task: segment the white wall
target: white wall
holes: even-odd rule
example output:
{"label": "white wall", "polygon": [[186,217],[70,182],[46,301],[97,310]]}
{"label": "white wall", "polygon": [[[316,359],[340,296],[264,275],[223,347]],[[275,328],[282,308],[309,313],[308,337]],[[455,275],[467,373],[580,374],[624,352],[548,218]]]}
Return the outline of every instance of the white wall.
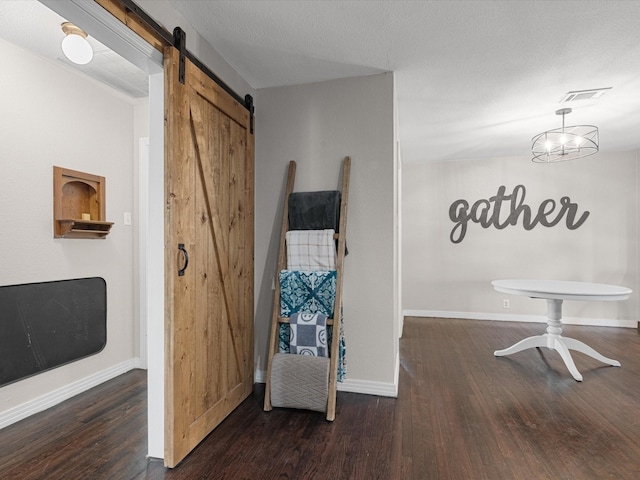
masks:
{"label": "white wall", "polygon": [[[95,276],[104,277],[107,283],[107,346],[98,354],[0,388],[0,416],[25,403],[54,396],[61,388],[102,372],[108,376],[133,367],[137,349],[134,332],[133,289],[133,227],[122,225],[123,212],[133,212],[132,173],[134,138],[134,105],[106,87],[71,72],[64,67],[41,59],[0,39],[0,49],[5,67],[0,70],[0,102],[2,109],[0,120],[0,157],[4,173],[0,178],[3,201],[0,210],[0,285],[6,285]],[[116,223],[105,240],[53,239],[53,214],[52,169],[55,165],[106,177],[106,218]]]}
{"label": "white wall", "polygon": [[[595,320],[608,325],[633,326],[638,319],[638,193],[639,151],[606,153],[552,165],[534,164],[527,158],[504,158],[419,165],[403,164],[403,308],[411,313],[423,311],[460,316],[505,319],[512,317],[536,315],[543,319],[547,308],[540,301],[518,296],[510,296],[493,291],[489,281],[501,278],[536,278],[583,281],[624,285],[636,291],[629,300],[621,302],[565,302],[563,313],[566,320],[576,323],[591,323]],[[479,199],[488,199],[497,193],[499,186],[505,185],[507,194],[519,183],[526,187],[525,203],[536,213],[541,201],[567,196],[578,205],[578,217],[585,211],[591,212],[583,225],[574,230],[568,229],[564,220],[552,227],[538,226],[526,232],[521,221],[501,230],[492,227],[486,229],[475,223],[469,223],[465,239],[456,245],[449,240],[454,223],[449,217],[449,207],[457,199],[466,199],[470,205]],[[510,298],[510,309],[502,308],[502,298]],[[502,209],[504,219],[510,206],[505,205]]]}
{"label": "white wall", "polygon": [[341,389],[366,393],[395,394],[395,371],[398,349],[394,323],[397,319],[394,301],[394,171],[393,73],[296,86],[259,90],[256,111],[256,249],[255,253],[256,303],[256,367],[259,377],[264,378],[273,295],[272,284],[275,273],[288,161],[297,161],[296,191],[340,189],[339,179],[343,156],[352,156],[347,233],[348,255],[345,260],[344,293],[344,325],[347,347],[347,380]]}

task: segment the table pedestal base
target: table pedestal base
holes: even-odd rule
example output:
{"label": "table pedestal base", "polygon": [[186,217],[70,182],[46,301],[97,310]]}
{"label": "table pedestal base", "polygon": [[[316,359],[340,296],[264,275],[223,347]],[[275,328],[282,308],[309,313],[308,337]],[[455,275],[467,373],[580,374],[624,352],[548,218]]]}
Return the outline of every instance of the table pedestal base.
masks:
{"label": "table pedestal base", "polygon": [[562,325],[561,318],[562,300],[552,299],[547,299],[548,314],[546,334],[529,337],[518,342],[512,346],[502,350],[498,350],[494,352],[494,356],[503,356],[515,353],[531,348],[546,347],[558,352],[575,380],[580,381],[584,379],[577,369],[569,350],[575,350],[593,358],[603,363],[613,366],[621,366],[619,361],[605,357],[581,341],[571,338],[561,337]]}

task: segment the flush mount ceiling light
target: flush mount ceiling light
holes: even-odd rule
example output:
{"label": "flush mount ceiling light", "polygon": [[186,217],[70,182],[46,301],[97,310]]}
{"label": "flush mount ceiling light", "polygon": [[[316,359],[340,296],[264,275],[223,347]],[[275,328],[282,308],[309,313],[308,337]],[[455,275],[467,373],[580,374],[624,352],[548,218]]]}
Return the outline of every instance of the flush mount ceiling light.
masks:
{"label": "flush mount ceiling light", "polygon": [[66,36],[62,41],[61,47],[65,56],[72,62],[80,65],[84,65],[90,62],[93,57],[93,50],[86,38],[87,34],[81,29],[75,25],[69,22],[61,23],[61,27]]}
{"label": "flush mount ceiling light", "polygon": [[552,163],[570,160],[588,156],[597,153],[599,149],[599,143],[598,128],[591,125],[587,125],[565,126],[565,115],[571,113],[572,108],[564,108],[556,111],[556,115],[562,115],[562,127],[557,129],[546,131],[532,138],[532,152],[533,156],[532,161],[538,163]]}

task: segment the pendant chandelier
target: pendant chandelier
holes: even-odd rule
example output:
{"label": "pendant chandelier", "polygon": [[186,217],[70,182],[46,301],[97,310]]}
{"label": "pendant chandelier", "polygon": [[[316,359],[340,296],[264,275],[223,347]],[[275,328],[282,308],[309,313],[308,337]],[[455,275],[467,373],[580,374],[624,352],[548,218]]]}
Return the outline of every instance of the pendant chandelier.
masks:
{"label": "pendant chandelier", "polygon": [[587,125],[565,126],[565,115],[571,113],[572,108],[565,108],[555,111],[556,115],[562,115],[562,127],[557,129],[546,131],[532,138],[532,152],[533,156],[532,161],[538,163],[552,163],[566,161],[588,156],[597,153],[599,149],[599,141],[598,128],[591,125]]}

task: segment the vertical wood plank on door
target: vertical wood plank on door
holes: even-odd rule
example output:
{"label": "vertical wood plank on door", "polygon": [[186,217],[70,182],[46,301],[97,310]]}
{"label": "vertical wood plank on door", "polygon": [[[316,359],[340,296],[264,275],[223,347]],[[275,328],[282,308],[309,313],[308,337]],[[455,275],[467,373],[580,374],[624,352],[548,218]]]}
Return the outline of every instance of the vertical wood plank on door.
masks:
{"label": "vertical wood plank on door", "polygon": [[[194,253],[194,237],[193,222],[194,214],[193,195],[195,191],[194,158],[192,145],[189,141],[189,95],[186,87],[177,81],[178,58],[174,48],[168,51],[170,61],[165,63],[165,96],[165,116],[170,127],[167,131],[165,151],[166,191],[166,222],[173,227],[165,229],[166,235],[165,251],[167,312],[166,327],[166,355],[168,360],[165,381],[168,392],[190,391],[190,377],[193,370],[191,357],[183,357],[179,354],[189,347],[191,328],[190,320],[194,305],[193,291],[189,286],[193,284],[194,268],[187,269],[183,277],[176,274],[183,256],[178,252],[178,244],[183,243],[188,251]],[[188,419],[194,415],[188,398],[169,395],[165,402],[165,462],[169,465],[175,465],[187,452],[185,433],[188,429]]]}
{"label": "vertical wood plank on door", "polygon": [[[230,164],[232,168],[230,175],[230,184],[231,188],[230,197],[231,201],[230,206],[234,216],[230,220],[230,236],[239,247],[230,259],[236,284],[234,289],[239,292],[239,312],[240,318],[237,326],[243,350],[249,349],[253,350],[253,340],[250,334],[251,326],[241,319],[253,317],[253,310],[247,317],[245,290],[246,278],[245,269],[248,267],[245,260],[247,239],[247,232],[245,226],[248,220],[245,214],[247,198],[244,177],[250,172],[246,171],[245,153],[247,149],[247,130],[235,123],[231,125],[230,146]],[[248,369],[248,358],[244,356],[242,364],[238,366],[238,375],[245,376]],[[252,375],[253,364],[251,365],[251,377]],[[250,338],[252,343],[247,343]]]}
{"label": "vertical wood plank on door", "polygon": [[[219,383],[216,378],[216,365],[214,356],[216,351],[215,336],[218,329],[214,322],[218,312],[215,312],[217,283],[214,278],[209,278],[211,268],[216,271],[214,246],[209,231],[209,218],[207,210],[206,192],[201,181],[197,181],[197,215],[195,219],[197,240],[195,249],[198,255],[194,266],[197,270],[196,299],[197,297],[195,318],[197,333],[194,337],[195,349],[195,358],[199,359],[197,366],[199,374],[194,376],[194,386],[195,418],[200,417],[208,410],[210,403],[219,400],[220,390],[212,391]],[[202,99],[191,97],[191,104],[195,101],[203,103]]]}
{"label": "vertical wood plank on door", "polygon": [[245,155],[243,163],[244,173],[242,185],[244,189],[244,202],[239,208],[239,216],[243,231],[243,242],[241,303],[243,307],[241,311],[242,318],[244,319],[245,331],[243,337],[244,343],[244,351],[250,352],[245,361],[243,377],[253,379],[250,383],[246,383],[243,395],[250,395],[253,389],[254,367],[254,327],[253,323],[254,315],[254,207],[255,203],[254,194],[255,171],[254,152],[254,136],[249,127],[245,126],[243,138],[245,143]]}

